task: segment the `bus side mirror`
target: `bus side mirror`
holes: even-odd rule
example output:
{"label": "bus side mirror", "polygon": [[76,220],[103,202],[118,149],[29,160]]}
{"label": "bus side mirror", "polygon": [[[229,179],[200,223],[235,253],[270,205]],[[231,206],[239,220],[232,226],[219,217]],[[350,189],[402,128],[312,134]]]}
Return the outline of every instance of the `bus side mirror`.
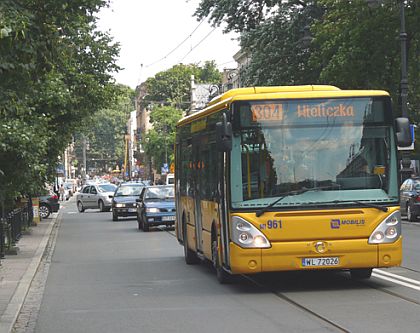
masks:
{"label": "bus side mirror", "polygon": [[223,114],[223,118],[222,122],[220,122],[216,123],[216,142],[218,150],[222,152],[227,152],[231,151],[232,147],[232,124],[229,122],[227,122],[226,114]]}
{"label": "bus side mirror", "polygon": [[400,117],[395,119],[396,133],[397,139],[397,143],[399,147],[409,147],[412,143],[411,131],[410,128],[409,119],[404,117]]}

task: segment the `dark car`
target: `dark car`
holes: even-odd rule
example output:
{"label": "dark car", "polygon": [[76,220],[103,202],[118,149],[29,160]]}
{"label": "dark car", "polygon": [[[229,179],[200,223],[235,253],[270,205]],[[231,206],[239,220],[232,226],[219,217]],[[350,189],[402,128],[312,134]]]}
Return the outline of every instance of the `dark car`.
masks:
{"label": "dark car", "polygon": [[420,214],[420,178],[409,178],[401,185],[400,190],[400,205],[401,213],[407,215],[407,219],[412,222],[417,221]]}
{"label": "dark car", "polygon": [[139,197],[142,191],[146,184],[140,183],[133,183],[123,183],[118,186],[114,194],[112,201],[112,217],[113,221],[117,221],[119,217],[137,216],[137,203],[136,201]]}
{"label": "dark car", "polygon": [[55,193],[49,193],[48,195],[44,195],[39,197],[39,212],[40,216],[44,219],[49,217],[51,213],[55,212],[59,212],[58,211],[60,207],[59,198]]}
{"label": "dark car", "polygon": [[149,186],[144,188],[138,200],[137,214],[138,226],[139,229],[143,229],[145,232],[149,231],[149,227],[161,225],[172,226],[175,222],[175,217],[176,211],[175,206],[174,189],[174,185],[159,185],[157,186]]}

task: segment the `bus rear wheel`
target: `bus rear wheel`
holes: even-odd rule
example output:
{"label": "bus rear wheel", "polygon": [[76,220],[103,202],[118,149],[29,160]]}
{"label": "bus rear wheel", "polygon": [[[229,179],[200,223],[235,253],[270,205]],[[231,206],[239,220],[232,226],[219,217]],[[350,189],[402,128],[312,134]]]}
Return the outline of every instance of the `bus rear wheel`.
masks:
{"label": "bus rear wheel", "polygon": [[212,260],[213,266],[216,272],[216,276],[219,283],[223,284],[227,284],[233,282],[233,276],[224,269],[220,264],[220,262],[218,250],[218,240],[216,236],[214,236],[212,242]]}
{"label": "bus rear wheel", "polygon": [[372,268],[366,268],[362,269],[352,269],[350,270],[351,278],[354,280],[358,280],[369,279],[371,276],[372,272]]}
{"label": "bus rear wheel", "polygon": [[191,265],[196,264],[199,262],[199,258],[197,256],[195,252],[188,248],[188,240],[186,226],[186,222],[184,222],[183,225],[183,240],[184,252],[184,256],[186,264]]}

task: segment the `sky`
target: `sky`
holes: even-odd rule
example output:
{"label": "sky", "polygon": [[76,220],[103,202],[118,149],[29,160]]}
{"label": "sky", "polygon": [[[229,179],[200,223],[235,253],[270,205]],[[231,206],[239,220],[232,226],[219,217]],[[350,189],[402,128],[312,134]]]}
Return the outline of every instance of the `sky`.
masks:
{"label": "sky", "polygon": [[134,88],[142,82],[160,72],[166,70],[179,63],[187,64],[192,63],[202,64],[208,60],[215,60],[219,69],[237,67],[232,56],[239,51],[238,35],[233,33],[223,34],[223,27],[213,28],[205,19],[201,24],[193,14],[201,0],[111,0],[110,8],[102,9],[99,15],[98,28],[103,31],[108,31],[115,41],[120,43],[120,55],[117,64],[124,69],[114,75],[117,82]]}

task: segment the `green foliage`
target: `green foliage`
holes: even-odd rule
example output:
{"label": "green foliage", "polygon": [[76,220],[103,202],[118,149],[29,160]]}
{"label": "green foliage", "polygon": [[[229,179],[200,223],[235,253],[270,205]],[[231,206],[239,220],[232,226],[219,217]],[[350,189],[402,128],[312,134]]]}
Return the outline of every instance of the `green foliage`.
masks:
{"label": "green foliage", "polygon": [[[249,65],[241,75],[241,79],[247,85],[331,84],[344,89],[381,89],[389,91],[393,99],[396,115],[400,113],[399,104],[401,73],[401,43],[399,39],[400,27],[400,0],[380,0],[375,8],[370,8],[366,0],[343,1],[331,0],[261,0],[257,1],[245,0],[201,0],[195,14],[198,19],[207,18],[216,25],[226,23],[226,31],[236,31],[241,33],[241,47],[249,58]],[[409,87],[408,102],[409,116],[414,123],[420,124],[420,36],[419,32],[420,6],[418,0],[404,0],[407,38],[408,83]],[[304,27],[309,25],[312,39],[309,45],[302,44]]]}
{"label": "green foliage", "polygon": [[23,0],[18,2],[10,0],[1,0],[0,5],[0,169],[0,183],[3,196],[9,201],[18,193],[37,193],[54,174],[59,155],[64,151],[72,136],[90,114],[107,106],[114,94],[114,87],[110,73],[119,69],[114,63],[119,51],[118,45],[113,43],[109,36],[96,30],[96,14],[100,8],[107,5],[108,0],[80,0],[76,1],[36,0]]}
{"label": "green foliage", "polygon": [[[252,30],[256,28],[269,17],[275,13],[276,5],[281,6],[282,1],[268,0],[201,0],[200,4],[195,13],[199,20],[208,16],[210,20],[214,25],[219,25],[223,22],[227,23],[226,31],[233,31],[242,32]],[[303,1],[288,1],[291,3],[298,3]]]}
{"label": "green foliage", "polygon": [[152,157],[156,167],[160,166],[167,161],[169,165],[174,159],[174,153],[173,148],[175,141],[175,133],[176,123],[182,118],[182,110],[169,106],[162,106],[160,107],[155,107],[151,112],[150,121],[153,125],[153,129],[148,132],[142,143],[144,147],[145,152],[148,156]]}
{"label": "green foliage", "polygon": [[147,94],[144,99],[145,105],[151,110],[150,121],[153,125],[153,129],[148,132],[147,136],[143,138],[142,142],[145,152],[148,156],[153,158],[155,168],[159,170],[162,163],[166,160],[170,163],[173,159],[173,147],[175,140],[175,125],[185,111],[189,110],[191,103],[191,75],[194,75],[196,83],[221,84],[222,74],[218,71],[214,61],[207,61],[201,66],[194,64],[185,65],[183,64],[174,65],[171,69],[158,73],[155,77],[147,79],[146,84]]}
{"label": "green foliage", "polygon": [[341,88],[350,89],[384,89],[396,93],[399,85],[400,62],[399,58],[400,43],[397,39],[399,28],[399,22],[398,9],[389,2],[375,9],[371,9],[362,1],[352,3],[328,1],[320,1],[328,8],[322,20],[313,26],[315,37],[314,43],[317,52],[312,55],[310,64],[321,64],[320,80],[324,82],[332,82]]}
{"label": "green foliage", "polygon": [[[124,159],[125,146],[124,143],[124,136],[126,133],[126,127],[127,121],[130,117],[130,112],[134,111],[134,90],[127,86],[118,85],[116,91],[116,95],[113,101],[106,107],[93,114],[88,121],[89,126],[86,126],[82,131],[83,135],[89,139],[89,150],[87,153],[88,159],[94,159],[98,162],[98,166],[105,167],[105,165],[114,168],[118,162]],[[80,149],[77,159],[82,161],[82,151]],[[77,146],[81,147],[81,138],[78,139]]]}
{"label": "green foliage", "polygon": [[258,85],[292,85],[316,83],[319,75],[319,69],[315,66],[308,66],[308,60],[312,53],[312,48],[309,41],[305,40],[305,36],[304,29],[312,22],[320,17],[323,11],[316,3],[312,4],[309,2],[304,6],[298,6],[293,3],[287,3],[280,6],[276,15],[262,22],[257,28],[242,34],[241,45],[244,52],[250,56],[250,64],[240,76],[245,85],[249,86]]}
{"label": "green foliage", "polygon": [[174,66],[168,70],[160,72],[153,78],[149,78],[146,82],[147,95],[144,100],[148,105],[169,105],[174,106],[185,111],[189,109],[191,98],[191,93],[190,89],[191,85],[191,75],[194,75],[196,83],[203,83],[220,84],[221,80],[221,74],[218,70],[214,61],[206,61],[202,67],[195,64],[183,65],[185,64],[179,64]]}

